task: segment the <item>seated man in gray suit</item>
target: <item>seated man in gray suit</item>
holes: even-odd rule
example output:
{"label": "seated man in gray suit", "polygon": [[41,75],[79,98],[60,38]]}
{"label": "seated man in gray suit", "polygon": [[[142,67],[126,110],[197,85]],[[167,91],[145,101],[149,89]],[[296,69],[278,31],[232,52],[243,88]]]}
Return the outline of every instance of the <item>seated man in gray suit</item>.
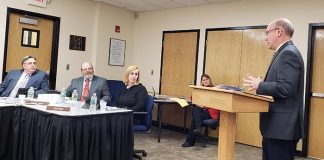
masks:
{"label": "seated man in gray suit", "polygon": [[36,95],[40,93],[46,93],[47,90],[49,90],[48,75],[44,72],[37,69],[36,68],[36,58],[35,58],[31,56],[25,56],[22,60],[22,65],[23,69],[10,71],[3,81],[0,85],[0,93],[1,97],[16,97],[19,88],[28,88],[33,87],[35,91]]}
{"label": "seated man in gray suit", "polygon": [[87,100],[88,99],[90,99],[94,92],[95,93],[96,93],[98,100],[103,100],[109,103],[110,103],[111,99],[111,96],[108,87],[106,78],[102,78],[94,75],[94,69],[92,64],[88,62],[84,62],[81,66],[81,71],[83,76],[78,78],[72,79],[70,86],[66,89],[66,96],[71,96],[73,91],[76,90],[78,94],[78,100],[83,102]]}

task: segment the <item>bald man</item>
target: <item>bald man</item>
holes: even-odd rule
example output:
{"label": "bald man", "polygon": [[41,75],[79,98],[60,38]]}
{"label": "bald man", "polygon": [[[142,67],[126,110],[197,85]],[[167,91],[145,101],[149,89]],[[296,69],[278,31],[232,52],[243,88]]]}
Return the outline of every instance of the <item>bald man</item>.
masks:
{"label": "bald man", "polygon": [[81,66],[81,70],[82,76],[78,78],[72,79],[71,84],[66,90],[66,94],[67,96],[71,96],[73,91],[77,89],[78,96],[78,100],[81,101],[85,101],[90,98],[94,94],[92,93],[96,93],[98,100],[103,100],[109,103],[110,103],[111,99],[111,96],[108,87],[106,78],[102,78],[94,75],[94,70],[93,65],[89,62],[83,62]]}
{"label": "bald man", "polygon": [[257,94],[273,96],[274,102],[269,104],[269,112],[260,114],[260,130],[263,137],[262,145],[263,147],[263,160],[293,160],[297,142],[302,136],[303,112],[304,75],[304,63],[301,54],[291,40],[294,30],[292,23],[287,18],[281,18],[273,21],[267,26],[265,39],[270,49],[272,49],[276,51],[263,82],[260,77],[255,77],[249,76],[244,79],[243,86],[247,86],[251,90],[256,89]]}

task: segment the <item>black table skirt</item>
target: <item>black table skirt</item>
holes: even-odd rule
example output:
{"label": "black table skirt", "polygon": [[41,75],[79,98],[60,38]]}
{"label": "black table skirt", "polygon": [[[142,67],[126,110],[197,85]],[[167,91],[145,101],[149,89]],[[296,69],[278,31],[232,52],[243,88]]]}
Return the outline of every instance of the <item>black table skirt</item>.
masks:
{"label": "black table skirt", "polygon": [[0,160],[11,160],[12,155],[12,151],[13,129],[13,125],[14,113],[15,107],[0,107]]}
{"label": "black table skirt", "polygon": [[[132,112],[110,114],[74,117],[56,115],[24,107],[16,107],[13,118],[12,148],[12,154],[7,154],[7,156],[12,156],[12,160],[131,160],[133,151],[134,141],[132,126],[133,124]],[[7,133],[8,137],[10,137],[10,133]],[[6,150],[10,153],[10,148]]]}

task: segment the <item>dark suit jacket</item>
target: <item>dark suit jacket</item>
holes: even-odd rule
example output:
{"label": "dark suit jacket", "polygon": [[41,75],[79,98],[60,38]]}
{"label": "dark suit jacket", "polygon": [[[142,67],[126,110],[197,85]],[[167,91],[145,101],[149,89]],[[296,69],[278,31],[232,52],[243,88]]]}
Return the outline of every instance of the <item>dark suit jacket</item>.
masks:
{"label": "dark suit jacket", "polygon": [[[94,94],[92,93],[96,93],[98,100],[103,100],[107,102],[111,102],[111,98],[107,83],[107,80],[104,78],[99,77],[94,75],[92,79],[90,88],[89,93],[87,98],[92,98],[90,97]],[[78,96],[78,100],[80,100],[80,98],[82,95],[84,79],[84,77],[80,77],[78,78],[72,79],[71,84],[66,90],[66,95],[71,97],[73,90],[77,90]]]}
{"label": "dark suit jacket", "polygon": [[260,126],[261,134],[266,138],[280,139],[287,140],[292,140],[302,138],[303,110],[304,77],[304,63],[301,54],[291,41],[287,41],[284,45],[280,47],[277,53],[274,57],[270,65],[265,78],[264,82],[261,82],[257,90],[257,94],[273,96],[274,102],[269,104],[269,112],[260,114]]}
{"label": "dark suit jacket", "polygon": [[[35,94],[46,93],[47,90],[49,90],[48,75],[44,72],[37,69],[30,77],[27,84],[26,84],[25,88],[28,88],[33,87],[35,90]],[[16,85],[20,77],[23,72],[22,68],[21,70],[14,70],[10,71],[3,81],[0,85],[0,91],[1,97],[8,97]]]}

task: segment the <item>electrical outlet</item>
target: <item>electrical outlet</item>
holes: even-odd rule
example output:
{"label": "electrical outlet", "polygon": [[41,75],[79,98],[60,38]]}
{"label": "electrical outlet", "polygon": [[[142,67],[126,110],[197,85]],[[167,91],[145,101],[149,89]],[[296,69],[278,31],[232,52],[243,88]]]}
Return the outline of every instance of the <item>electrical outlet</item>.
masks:
{"label": "electrical outlet", "polygon": [[152,76],[154,74],[154,70],[152,68],[151,73]]}
{"label": "electrical outlet", "polygon": [[66,70],[69,70],[70,66],[68,63],[66,66]]}

